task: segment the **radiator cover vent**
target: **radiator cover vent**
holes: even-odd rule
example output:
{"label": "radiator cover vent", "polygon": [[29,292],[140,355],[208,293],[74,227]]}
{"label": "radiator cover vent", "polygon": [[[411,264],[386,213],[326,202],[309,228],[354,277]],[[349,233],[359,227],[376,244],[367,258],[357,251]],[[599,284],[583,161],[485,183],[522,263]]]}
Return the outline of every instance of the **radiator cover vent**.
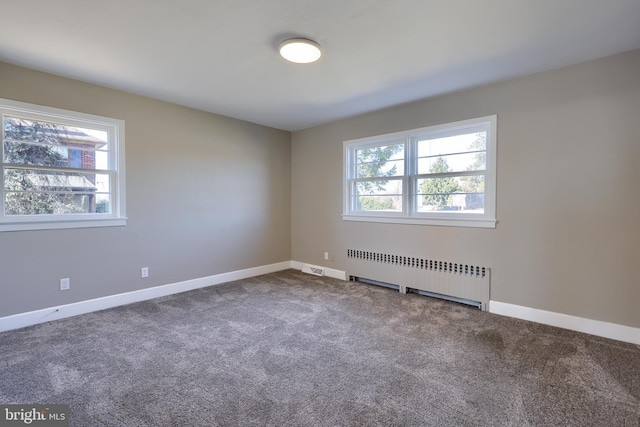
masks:
{"label": "radiator cover vent", "polygon": [[408,290],[414,290],[423,291],[434,296],[452,297],[456,299],[467,300],[486,310],[490,299],[490,268],[462,263],[444,261],[363,250],[347,249],[347,273],[351,277],[392,284],[398,286],[400,291],[404,293]]}

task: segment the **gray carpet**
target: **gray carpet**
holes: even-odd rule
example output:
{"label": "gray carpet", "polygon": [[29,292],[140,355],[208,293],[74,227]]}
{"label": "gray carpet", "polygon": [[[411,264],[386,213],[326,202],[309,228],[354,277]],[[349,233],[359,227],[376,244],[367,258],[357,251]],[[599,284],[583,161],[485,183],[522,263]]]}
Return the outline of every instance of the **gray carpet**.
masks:
{"label": "gray carpet", "polygon": [[640,426],[640,346],[600,338],[495,315],[462,305],[358,283],[352,283],[286,271],[85,315],[0,334],[0,403],[58,403],[71,405],[71,425],[80,426],[496,426]]}

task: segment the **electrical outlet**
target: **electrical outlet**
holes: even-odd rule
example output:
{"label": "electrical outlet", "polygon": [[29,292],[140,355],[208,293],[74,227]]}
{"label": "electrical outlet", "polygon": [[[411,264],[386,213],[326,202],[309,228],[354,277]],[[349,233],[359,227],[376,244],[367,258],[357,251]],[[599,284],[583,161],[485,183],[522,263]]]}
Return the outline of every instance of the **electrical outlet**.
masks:
{"label": "electrical outlet", "polygon": [[149,269],[148,267],[145,267],[141,268],[141,276],[142,278],[146,278],[149,277]]}
{"label": "electrical outlet", "polygon": [[329,254],[328,252],[324,252],[324,260],[329,260]]}
{"label": "electrical outlet", "polygon": [[335,262],[336,258],[335,259],[335,254],[331,254],[330,259],[330,261]]}
{"label": "electrical outlet", "polygon": [[61,279],[60,280],[60,290],[62,291],[71,289],[70,288],[70,278],[63,278]]}

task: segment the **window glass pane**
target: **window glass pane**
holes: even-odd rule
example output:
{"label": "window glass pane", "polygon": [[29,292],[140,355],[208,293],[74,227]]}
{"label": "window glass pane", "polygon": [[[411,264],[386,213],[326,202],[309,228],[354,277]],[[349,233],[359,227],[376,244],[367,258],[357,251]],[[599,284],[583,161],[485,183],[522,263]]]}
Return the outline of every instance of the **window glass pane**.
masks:
{"label": "window glass pane", "polygon": [[103,151],[88,150],[75,148],[64,148],[64,150],[68,150],[69,168],[88,169],[100,169],[104,170],[108,169],[108,153]]}
{"label": "window glass pane", "polygon": [[109,194],[96,193],[96,200],[95,213],[111,213],[111,198]]}
{"label": "window glass pane", "polygon": [[108,175],[105,175],[55,172],[32,170],[11,169],[7,168],[5,171],[4,181],[5,189],[9,190],[32,191],[30,190],[43,191],[90,191],[94,192],[97,190],[96,183],[98,177],[102,182],[106,181],[106,186],[108,191]]}
{"label": "window glass pane", "polygon": [[6,163],[31,165],[86,169],[108,169],[108,153],[104,151],[87,150],[65,146],[46,145],[40,144],[19,142],[14,140],[4,140],[3,161]]}
{"label": "window glass pane", "polygon": [[92,182],[95,186],[97,192],[111,192],[110,179],[110,175],[106,174],[94,174],[96,175],[88,174],[83,175]]}
{"label": "window glass pane", "polygon": [[104,131],[86,128],[76,127],[45,121],[36,121],[6,116],[3,120],[4,143],[3,160],[6,163],[86,169],[108,169],[108,133]]}
{"label": "window glass pane", "polygon": [[404,175],[404,160],[389,160],[385,162],[379,162],[361,163],[357,165],[356,177],[359,178],[386,177],[400,176]]}
{"label": "window glass pane", "polygon": [[472,175],[468,176],[416,179],[416,186],[417,190],[415,203],[417,212],[447,211],[473,213],[484,213],[484,183],[485,179],[484,175]]}
{"label": "window glass pane", "polygon": [[433,139],[420,139],[418,136],[418,157],[425,157],[459,153],[471,151],[486,150],[486,131],[479,133],[473,133]]}
{"label": "window glass pane", "polygon": [[355,211],[369,211],[373,212],[377,211],[384,212],[402,212],[402,203],[401,198],[394,196],[388,196],[360,196],[355,199]]}
{"label": "window glass pane", "polygon": [[24,141],[35,143],[75,147],[80,148],[107,149],[108,133],[104,131],[86,128],[76,127],[51,122],[27,120],[15,117],[5,116],[3,122],[4,138],[13,140]]}
{"label": "window glass pane", "polygon": [[98,150],[94,152],[95,154],[95,169],[100,170],[108,170],[110,169],[109,160],[109,153],[105,151],[99,150]]}
{"label": "window glass pane", "polygon": [[11,140],[5,140],[3,150],[3,160],[5,163],[22,164],[27,164],[41,166],[68,167],[69,163],[67,148],[27,143],[15,142]]}
{"label": "window glass pane", "polygon": [[424,157],[418,159],[418,174],[470,171],[486,170],[486,151],[474,152],[469,153],[445,155],[434,157]]}
{"label": "window glass pane", "polygon": [[10,169],[6,168],[4,174],[5,202],[5,214],[10,215],[29,215],[83,213],[97,213],[97,200],[104,200],[102,209],[106,208],[109,213],[110,194],[96,194],[97,190],[108,192],[110,187],[109,174],[88,174],[66,173],[32,170]]}
{"label": "window glass pane", "polygon": [[94,212],[95,195],[84,193],[68,193],[58,192],[54,193],[42,192],[12,192],[10,191],[5,193],[5,215],[34,215],[87,213]]}
{"label": "window glass pane", "polygon": [[401,176],[404,174],[404,144],[393,144],[389,145],[360,149],[355,150],[356,168],[356,178],[384,177]]}
{"label": "window glass pane", "polygon": [[355,210],[360,211],[402,211],[403,200],[402,197],[402,180],[378,180],[374,181],[367,181],[355,183],[353,195],[354,195],[353,205]]}

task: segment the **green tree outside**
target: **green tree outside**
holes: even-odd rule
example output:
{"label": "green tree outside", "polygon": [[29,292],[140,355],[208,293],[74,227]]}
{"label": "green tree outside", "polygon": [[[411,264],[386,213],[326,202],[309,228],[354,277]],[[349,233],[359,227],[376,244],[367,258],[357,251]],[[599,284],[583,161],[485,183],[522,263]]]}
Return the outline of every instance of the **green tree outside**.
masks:
{"label": "green tree outside", "polygon": [[[443,210],[444,207],[448,205],[451,198],[451,193],[455,192],[460,188],[454,177],[439,177],[437,178],[427,178],[422,185],[421,190],[424,194],[424,203],[427,205],[433,206],[435,210]],[[430,169],[430,173],[436,174],[449,172],[450,170],[447,160],[440,156],[433,164]]]}
{"label": "green tree outside", "polygon": [[[357,150],[357,172],[356,176],[359,178],[381,178],[395,176],[397,173],[397,164],[387,168],[389,160],[394,156],[402,151],[404,147],[400,144],[395,145],[381,146]],[[368,181],[360,181],[360,193],[357,199],[357,204],[356,209],[368,211],[389,210],[393,209],[393,201],[388,197],[375,197],[376,193],[384,191],[390,180],[380,179]]]}
{"label": "green tree outside", "polygon": [[[468,148],[469,151],[484,150],[475,154],[474,162],[465,169],[468,171],[486,170],[486,133],[478,133],[475,139]],[[469,176],[461,177],[460,182],[460,188],[463,192],[470,193],[484,193],[484,181],[483,176],[479,175],[474,176]]]}
{"label": "green tree outside", "polygon": [[[64,126],[43,122],[29,122],[12,118],[4,118],[3,123],[4,138],[3,149],[4,162],[12,164],[28,164],[42,166],[68,166],[68,159],[59,152],[54,146],[33,144],[33,142],[57,145],[62,145],[60,141],[66,130]],[[52,214],[76,212],[82,211],[73,202],[73,196],[59,193],[49,193],[41,191],[41,184],[54,184],[46,182],[57,175],[65,175],[54,172],[38,175],[29,170],[15,169],[9,169],[5,171],[4,184],[7,191],[5,202],[5,212],[10,215]],[[30,143],[19,143],[26,140]]]}
{"label": "green tree outside", "polygon": [[383,198],[381,197],[363,196],[358,197],[358,209],[368,211],[376,211],[393,210],[393,201],[387,197]]}

